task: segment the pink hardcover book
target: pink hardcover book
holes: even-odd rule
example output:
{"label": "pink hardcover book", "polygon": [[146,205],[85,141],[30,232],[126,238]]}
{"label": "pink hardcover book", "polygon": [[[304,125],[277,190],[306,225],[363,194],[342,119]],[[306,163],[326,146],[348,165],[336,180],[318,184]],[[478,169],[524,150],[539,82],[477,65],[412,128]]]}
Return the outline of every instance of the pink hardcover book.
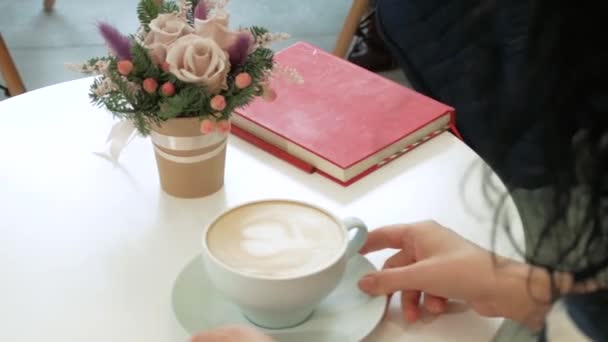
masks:
{"label": "pink hardcover book", "polygon": [[450,106],[443,104],[328,53],[308,43],[299,42],[277,53],[275,57],[278,64],[295,68],[305,81],[301,84],[273,80],[273,86],[278,96],[274,103],[259,99],[233,116],[233,133],[238,136],[308,172],[317,172],[345,186],[354,182],[446,130],[450,130],[459,137],[454,125],[454,110]]}

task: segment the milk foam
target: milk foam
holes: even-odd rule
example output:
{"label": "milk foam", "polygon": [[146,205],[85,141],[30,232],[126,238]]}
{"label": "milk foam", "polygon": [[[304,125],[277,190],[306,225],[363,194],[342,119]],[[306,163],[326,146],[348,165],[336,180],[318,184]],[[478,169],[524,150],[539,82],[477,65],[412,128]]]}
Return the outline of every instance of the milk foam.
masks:
{"label": "milk foam", "polygon": [[301,275],[321,269],[336,259],[343,248],[345,237],[340,225],[326,214],[316,209],[294,203],[277,201],[251,204],[234,210],[220,218],[210,230],[207,236],[207,243],[212,254],[228,266],[241,272],[253,275],[282,278]]}

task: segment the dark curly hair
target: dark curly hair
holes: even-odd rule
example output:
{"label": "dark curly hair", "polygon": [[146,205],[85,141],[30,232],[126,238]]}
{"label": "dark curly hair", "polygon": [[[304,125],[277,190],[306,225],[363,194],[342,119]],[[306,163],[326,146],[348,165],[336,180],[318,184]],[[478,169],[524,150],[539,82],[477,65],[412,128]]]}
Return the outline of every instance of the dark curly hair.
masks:
{"label": "dark curly hair", "polygon": [[[538,237],[526,255],[527,262],[554,271],[571,273],[577,283],[595,279],[603,272],[608,272],[608,223],[607,218],[608,200],[608,47],[604,25],[608,11],[608,5],[601,1],[536,0],[530,2],[530,21],[526,62],[517,76],[519,86],[498,92],[497,105],[499,112],[494,129],[497,141],[488,162],[502,177],[501,170],[508,169],[508,151],[522,136],[531,121],[540,122],[542,127],[539,142],[543,149],[544,183],[552,189],[550,199],[545,205],[547,216]],[[547,258],[542,252],[552,248],[552,257]],[[509,185],[510,181],[506,176],[502,179]]]}

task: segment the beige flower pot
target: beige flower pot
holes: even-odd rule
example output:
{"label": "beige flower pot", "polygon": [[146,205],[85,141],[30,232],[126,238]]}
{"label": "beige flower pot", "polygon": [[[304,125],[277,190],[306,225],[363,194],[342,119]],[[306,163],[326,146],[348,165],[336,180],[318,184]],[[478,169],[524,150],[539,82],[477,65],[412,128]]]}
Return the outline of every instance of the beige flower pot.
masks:
{"label": "beige flower pot", "polygon": [[224,180],[227,134],[216,132],[209,134],[201,134],[200,129],[200,121],[196,118],[180,118],[168,120],[160,125],[152,124],[151,138],[154,146],[161,186],[164,191],[175,197],[188,198],[204,197],[212,194],[223,188]]}

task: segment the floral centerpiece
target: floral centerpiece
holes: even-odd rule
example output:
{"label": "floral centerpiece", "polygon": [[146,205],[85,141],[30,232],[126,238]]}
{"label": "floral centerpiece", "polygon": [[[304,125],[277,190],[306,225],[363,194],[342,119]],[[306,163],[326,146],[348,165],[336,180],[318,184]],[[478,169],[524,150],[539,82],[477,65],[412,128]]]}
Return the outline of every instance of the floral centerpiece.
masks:
{"label": "floral centerpiece", "polygon": [[99,23],[99,30],[110,50],[109,55],[92,59],[76,67],[81,72],[98,76],[91,85],[90,96],[93,103],[107,109],[129,127],[144,136],[150,135],[154,144],[163,190],[180,197],[199,197],[217,191],[223,183],[225,143],[230,127],[230,118],[235,110],[248,104],[257,97],[272,101],[277,95],[270,85],[272,75],[281,74],[299,81],[297,73],[289,68],[277,65],[273,58],[273,51],[267,46],[274,41],[285,38],[287,34],[274,34],[261,27],[242,28],[235,30],[229,28],[229,15],[225,9],[227,0],[180,0],[176,1],[140,0],[137,10],[141,26],[135,34],[126,36],[107,23]]}

